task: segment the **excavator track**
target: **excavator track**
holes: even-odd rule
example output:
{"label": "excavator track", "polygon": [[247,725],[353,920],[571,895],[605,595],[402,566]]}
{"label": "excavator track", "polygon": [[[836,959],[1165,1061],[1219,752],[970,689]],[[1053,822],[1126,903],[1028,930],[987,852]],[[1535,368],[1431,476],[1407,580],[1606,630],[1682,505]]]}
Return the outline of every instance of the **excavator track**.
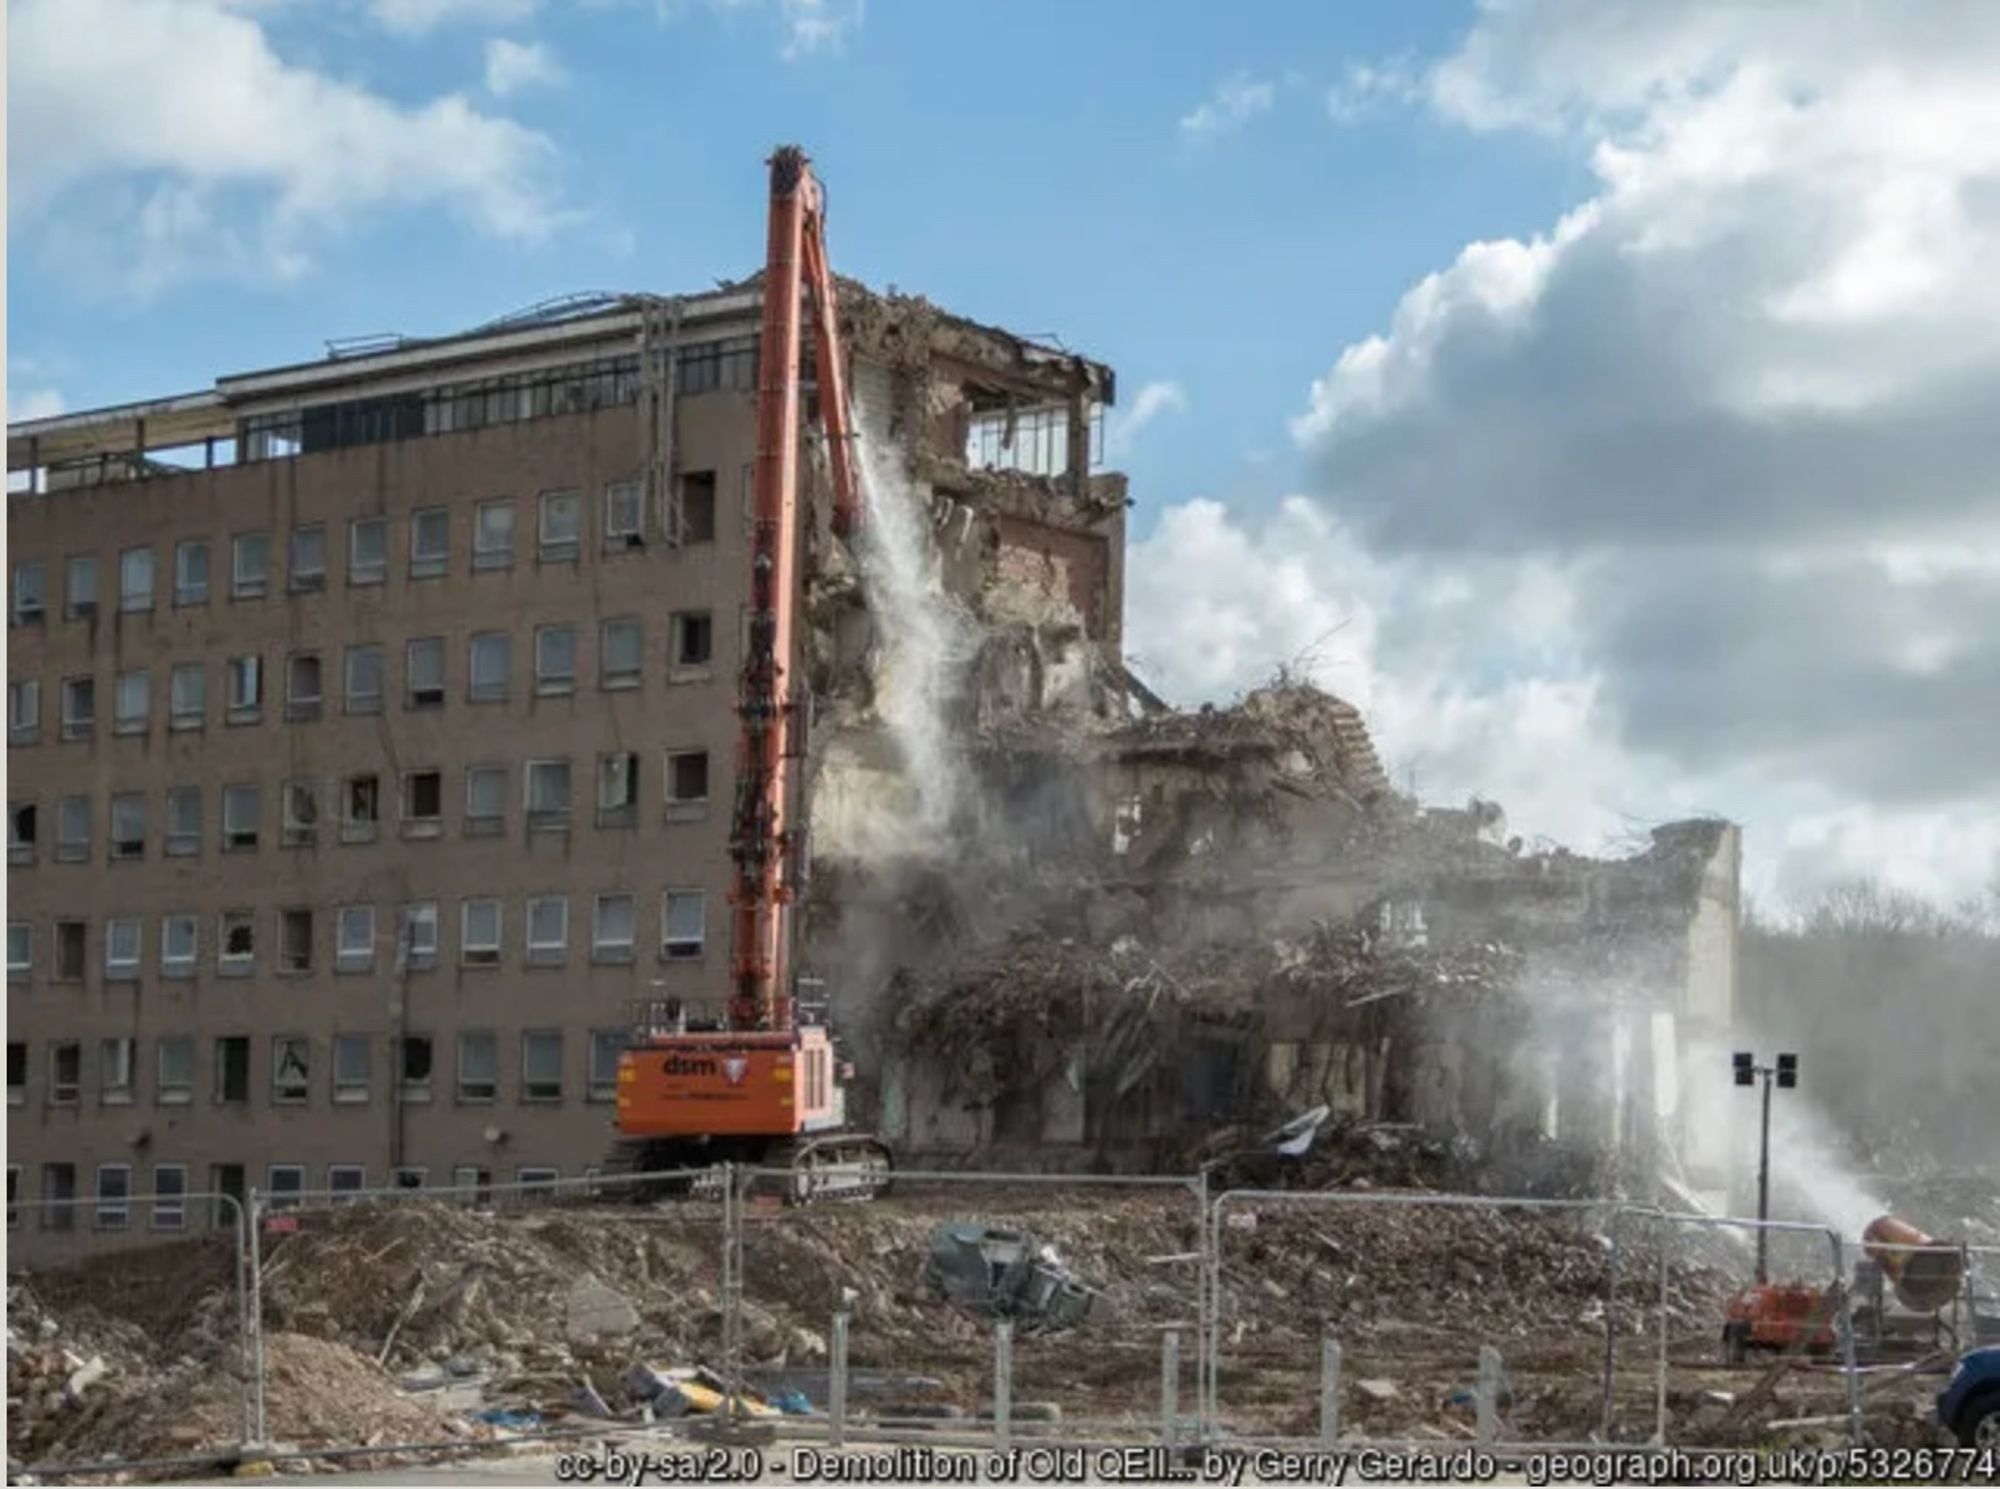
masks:
{"label": "excavator track", "polygon": [[838,1132],[775,1140],[755,1151],[703,1152],[691,1145],[623,1140],[615,1143],[603,1167],[607,1175],[654,1174],[656,1178],[618,1187],[637,1204],[676,1199],[718,1199],[721,1180],[715,1165],[727,1160],[758,1171],[747,1178],[746,1193],[750,1198],[774,1198],[784,1205],[867,1202],[888,1193],[893,1177],[893,1157],[887,1145],[872,1133]]}

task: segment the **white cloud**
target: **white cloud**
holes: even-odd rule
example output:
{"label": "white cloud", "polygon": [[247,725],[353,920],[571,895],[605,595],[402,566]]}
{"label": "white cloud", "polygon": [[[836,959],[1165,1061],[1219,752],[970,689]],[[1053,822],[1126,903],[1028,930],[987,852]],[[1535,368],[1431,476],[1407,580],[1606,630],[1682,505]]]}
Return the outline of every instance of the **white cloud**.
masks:
{"label": "white cloud", "polygon": [[369,10],[376,21],[386,29],[405,35],[423,35],[444,24],[471,23],[486,25],[511,25],[527,19],[536,8],[536,0],[369,0]]}
{"label": "white cloud", "polygon": [[1221,82],[1209,98],[1180,119],[1179,126],[1184,135],[1198,139],[1213,138],[1240,128],[1252,119],[1269,111],[1275,102],[1277,88],[1275,83],[1239,71]]}
{"label": "white cloud", "polygon": [[864,15],[865,0],[781,0],[781,12],[785,33],[781,54],[789,61],[825,52],[838,52],[843,48],[849,32],[860,28]]}
{"label": "white cloud", "polygon": [[485,82],[487,90],[497,97],[506,97],[528,88],[556,86],[566,79],[567,73],[546,46],[540,43],[519,43],[507,38],[497,37],[487,41],[485,60]]}
{"label": "white cloud", "polygon": [[1113,410],[1105,438],[1106,457],[1116,459],[1130,454],[1140,433],[1163,413],[1181,413],[1186,411],[1188,403],[1184,390],[1178,382],[1169,379],[1145,383],[1133,399],[1128,410]]}
{"label": "white cloud", "polygon": [[309,265],[308,247],[372,211],[444,206],[490,236],[537,240],[560,221],[547,178],[554,148],[545,137],[450,94],[410,107],[351,82],[282,59],[256,19],[216,0],[22,0],[10,10],[10,211],[75,272],[95,271],[142,292],[193,274],[297,275]]}
{"label": "white cloud", "polygon": [[1381,108],[1408,105],[1418,102],[1425,96],[1424,80],[1406,59],[1374,64],[1352,63],[1345,69],[1341,80],[1328,89],[1326,101],[1329,116],[1337,123],[1353,123]]}
{"label": "white cloud", "polygon": [[52,388],[34,388],[17,390],[10,375],[7,393],[7,419],[9,423],[53,417],[66,411],[66,404],[61,392]]}

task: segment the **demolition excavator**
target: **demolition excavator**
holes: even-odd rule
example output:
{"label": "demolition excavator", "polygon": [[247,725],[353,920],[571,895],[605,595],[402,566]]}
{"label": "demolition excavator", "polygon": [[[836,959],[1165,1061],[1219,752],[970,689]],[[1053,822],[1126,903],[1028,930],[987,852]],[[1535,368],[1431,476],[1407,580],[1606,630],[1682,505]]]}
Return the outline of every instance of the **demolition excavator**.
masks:
{"label": "demolition excavator", "polygon": [[802,149],[785,145],[771,156],[768,242],[762,285],[747,643],[738,686],[739,744],[729,849],[732,866],[730,987],[718,1013],[702,1014],[683,1000],[648,1000],[637,1009],[617,1075],[615,1167],[666,1174],[726,1162],[754,1166],[788,1199],[868,1198],[887,1187],[892,1158],[880,1138],[848,1128],[844,1103],[853,1068],[841,1061],[823,1012],[798,998],[792,961],[795,909],[804,890],[809,858],[800,779],[812,702],[797,659],[804,509],[799,492],[803,398],[800,371],[809,306],[816,404],[831,481],[833,533],[844,538],[856,532],[863,515],[834,285],[825,242],[825,198]]}

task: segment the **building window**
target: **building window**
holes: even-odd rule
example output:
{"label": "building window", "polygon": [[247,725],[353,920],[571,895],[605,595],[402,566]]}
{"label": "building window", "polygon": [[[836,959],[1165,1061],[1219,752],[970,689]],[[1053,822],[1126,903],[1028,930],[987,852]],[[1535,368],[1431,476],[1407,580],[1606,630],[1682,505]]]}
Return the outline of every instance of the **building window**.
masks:
{"label": "building window", "polygon": [[283,783],[281,839],[284,846],[314,846],[318,840],[318,824],[321,802],[321,784],[311,780],[295,780]]}
{"label": "building window", "polygon": [[511,638],[507,632],[475,633],[470,639],[470,673],[469,696],[473,702],[504,701],[508,695],[511,666]]}
{"label": "building window", "polygon": [[575,681],[575,628],[567,623],[538,626],[535,632],[536,692],[542,695],[561,695],[573,692]]}
{"label": "building window", "polygon": [[297,1208],[305,1187],[305,1166],[296,1164],[274,1164],[268,1168],[268,1197],[270,1208],[275,1211]]}
{"label": "building window", "polygon": [[256,943],[254,911],[228,911],[221,914],[220,921],[218,973],[224,976],[247,976],[254,970]]}
{"label": "building window", "polygon": [[188,1170],[184,1164],[155,1164],[153,1170],[152,1228],[161,1231],[179,1231],[185,1228],[185,1199],[188,1187]]}
{"label": "building window", "polygon": [[608,484],[604,490],[604,514],[603,545],[606,552],[619,552],[642,549],[644,545],[644,510],[642,485],[635,480]]}
{"label": "building window", "polygon": [[333,1041],[333,1101],[337,1104],[365,1103],[370,1099],[372,1084],[372,1058],[370,1037],[365,1034],[335,1034]]}
{"label": "building window", "polygon": [[462,1202],[476,1209],[490,1209],[492,1202],[492,1170],[474,1165],[463,1165],[452,1168],[452,1189],[463,1196]]}
{"label": "building window", "polygon": [[141,921],[137,918],[121,917],[107,920],[105,924],[105,976],[107,981],[133,981],[139,978],[141,967]]}
{"label": "building window", "polygon": [[683,545],[714,542],[716,526],[716,476],[714,471],[685,472],[679,479],[679,502],[677,542]]}
{"label": "building window", "polygon": [[170,914],[163,917],[161,923],[161,970],[164,977],[185,978],[193,975],[198,957],[198,919],[192,914]]}
{"label": "building window", "polygon": [[206,707],[206,667],[200,663],[175,664],[170,673],[170,730],[198,730],[205,727]]}
{"label": "building window", "polygon": [[636,918],[634,898],[628,894],[607,894],[596,897],[594,909],[592,960],[601,963],[630,963],[633,959]]}
{"label": "building window", "polygon": [[232,597],[236,599],[260,598],[266,594],[269,544],[268,534],[259,532],[235,536],[232,541]]}
{"label": "building window", "polygon": [[115,1036],[100,1040],[100,1103],[106,1105],[130,1105],[134,1092],[135,1041],[131,1036]]}
{"label": "building window", "polygon": [[513,565],[515,505],[511,499],[501,498],[479,503],[475,509],[473,564],[474,571],[505,569]]}
{"label": "building window", "polygon": [[191,1036],[168,1036],[158,1041],[156,1057],[157,1101],[164,1105],[181,1105],[191,1103],[195,1074],[194,1043]]}
{"label": "building window", "polygon": [[562,1035],[560,1031],[543,1030],[539,1031],[524,1031],[522,1035],[522,1100],[532,1102],[556,1102],[562,1099]]}
{"label": "building window", "polygon": [[579,557],[581,543],[581,504],[579,495],[574,491],[543,492],[539,505],[538,556],[542,562],[573,562]]}
{"label": "building window", "polygon": [[255,653],[228,658],[226,668],[228,685],[226,722],[233,725],[257,723],[261,717],[262,685],[261,657]]}
{"label": "building window", "polygon": [[288,658],[286,716],[291,721],[304,721],[316,719],[320,716],[322,704],[322,669],[318,653],[297,653]]}
{"label": "building window", "polygon": [[291,533],[290,556],[290,588],[294,593],[321,591],[325,584],[327,557],[325,524],[315,523],[294,528]]}
{"label": "building window", "polygon": [[206,541],[195,539],[178,542],[175,552],[175,603],[180,606],[205,605],[209,597],[210,548]]}
{"label": "building window", "polygon": [[666,756],[666,821],[683,822],[706,818],[709,798],[709,756],[706,750],[672,751]]}
{"label": "building window", "polygon": [[402,965],[409,969],[428,969],[436,966],[438,947],[438,914],[435,902],[413,902],[403,906],[400,912],[398,943]]}
{"label": "building window", "polygon": [[135,860],[144,858],[146,833],[145,818],[145,798],[142,792],[115,793],[110,800],[110,855],[113,860]]}
{"label": "building window", "polygon": [[530,760],[526,767],[526,802],[529,829],[567,829],[571,811],[570,764],[567,760]]}
{"label": "building window", "polygon": [[120,556],[120,610],[124,613],[143,613],[152,611],[154,601],[154,555],[151,549],[142,547],[125,550]]}
{"label": "building window", "polygon": [[379,714],[383,706],[384,678],[384,653],[381,645],[350,645],[345,652],[345,709],[349,715]]}
{"label": "building window", "polygon": [[90,855],[90,797],[78,795],[63,797],[58,801],[55,858],[60,862],[86,862]]}
{"label": "building window", "polygon": [[17,564],[13,572],[12,604],[10,614],[11,624],[18,627],[42,625],[45,619],[45,568],[40,562]]}
{"label": "building window", "polygon": [[568,900],[562,896],[539,896],[528,899],[526,914],[526,960],[532,965],[560,965],[567,957]]}
{"label": "building window", "polygon": [[600,755],[598,770],[597,825],[601,827],[629,827],[635,823],[638,794],[638,755],[628,752]]}
{"label": "building window", "polygon": [[707,669],[712,663],[713,626],[711,613],[707,611],[675,612],[671,618],[671,667],[677,672]]}
{"label": "building window", "polygon": [[193,856],[199,854],[201,838],[201,792],[198,786],[169,787],[166,796],[166,824],[165,853],[170,856]]}
{"label": "building window", "polygon": [[372,971],[375,960],[375,911],[373,905],[342,905],[337,913],[336,971],[348,973]]}
{"label": "building window", "polygon": [[10,865],[29,865],[35,862],[37,852],[38,810],[36,803],[29,801],[10,801],[8,805],[8,861]]}
{"label": "building window", "polygon": [[483,1104],[492,1102],[497,1096],[497,1052],[495,1035],[490,1031],[468,1030],[458,1036],[456,1085],[458,1101]]}
{"label": "building window", "polygon": [[75,1227],[75,1168],[72,1163],[44,1163],[42,1170],[42,1225],[49,1230],[70,1231]]}
{"label": "building window", "polygon": [[224,851],[254,851],[258,845],[261,793],[259,785],[242,783],[224,786],[222,797],[222,847]]}
{"label": "building window", "polygon": [[273,1038],[273,1101],[279,1104],[302,1104],[309,1098],[311,1049],[308,1036],[280,1034]]}
{"label": "building window", "polygon": [[407,707],[414,709],[441,707],[445,700],[445,660],[443,639],[438,637],[414,638],[407,643],[406,659]]}
{"label": "building window", "polygon": [[59,982],[79,983],[84,980],[87,962],[87,921],[75,919],[64,919],[55,921],[55,964],[52,977]]}
{"label": "building window", "polygon": [[50,1045],[50,1068],[49,1103],[57,1105],[75,1105],[79,1100],[81,1081],[81,1045],[77,1040],[56,1041]]}
{"label": "building window", "polygon": [[432,1063],[432,1041],[429,1035],[406,1035],[400,1039],[399,1070],[399,1087],[401,1100],[405,1102],[429,1102],[431,1095]]}
{"label": "building window", "polygon": [[607,690],[631,688],[641,685],[643,665],[643,629],[639,617],[622,617],[604,621],[600,629],[600,686]]}
{"label": "building window", "polygon": [[619,1062],[626,1044],[626,1035],[624,1030],[592,1030],[590,1038],[587,1096],[590,1101],[610,1101],[615,1099]]}
{"label": "building window", "polygon": [[33,930],[32,923],[27,921],[9,921],[8,926],[7,949],[7,969],[9,982],[26,981],[32,970]]}
{"label": "building window", "polygon": [[36,743],[39,738],[39,723],[40,683],[35,678],[8,682],[8,737],[10,745],[23,745]]}
{"label": "building window", "polygon": [[216,1101],[225,1104],[246,1104],[249,1098],[249,1038],[240,1036],[219,1036],[215,1041],[216,1059]]}
{"label": "building window", "polygon": [[465,966],[496,966],[500,963],[503,921],[502,901],[497,898],[472,898],[463,902],[461,921],[461,960]]}
{"label": "building window", "polygon": [[98,562],[95,555],[78,555],[69,557],[66,564],[65,619],[86,619],[96,616],[99,600],[98,577]]}
{"label": "building window", "polygon": [[435,768],[407,772],[403,779],[401,834],[407,838],[428,838],[440,835],[442,828],[442,773]]}
{"label": "building window", "polygon": [[348,777],[343,786],[342,842],[357,843],[375,841],[379,823],[379,779],[375,773],[367,772]]}
{"label": "building window", "polygon": [[412,578],[442,577],[448,569],[449,511],[441,506],[416,510],[411,515],[410,574]]}
{"label": "building window", "polygon": [[474,766],[468,768],[466,775],[466,805],[465,832],[467,836],[496,835],[504,830],[504,804],[506,796],[506,768],[502,766]]}
{"label": "building window", "polygon": [[114,733],[120,735],[143,735],[148,731],[150,719],[150,672],[140,669],[117,674],[114,690]]}
{"label": "building window", "polygon": [[387,521],[382,516],[353,519],[350,523],[349,584],[358,586],[382,584],[386,579],[388,539]]}
{"label": "building window", "polygon": [[333,1195],[356,1195],[365,1188],[365,1167],[358,1165],[331,1165],[328,1169],[328,1188]]}
{"label": "building window", "polygon": [[697,959],[703,955],[705,934],[705,892],[698,890],[669,890],[664,895],[662,954],[668,960]]}
{"label": "building window", "polygon": [[95,708],[94,677],[66,678],[61,683],[62,695],[61,737],[67,741],[88,740],[94,728]]}
{"label": "building window", "polygon": [[280,914],[279,971],[291,974],[309,974],[313,969],[315,930],[314,913],[310,908],[296,907],[282,910]]}
{"label": "building window", "polygon": [[7,1169],[7,1227],[10,1231],[18,1228],[20,1222],[21,1166],[17,1164],[8,1164]]}
{"label": "building window", "polygon": [[124,1163],[99,1164],[97,1171],[97,1202],[94,1213],[96,1229],[104,1230],[122,1230],[128,1228],[130,1219],[131,1165]]}
{"label": "building window", "polygon": [[8,1105],[13,1106],[24,1105],[26,1098],[28,1059],[28,1045],[22,1041],[9,1041],[7,1045],[7,1063]]}

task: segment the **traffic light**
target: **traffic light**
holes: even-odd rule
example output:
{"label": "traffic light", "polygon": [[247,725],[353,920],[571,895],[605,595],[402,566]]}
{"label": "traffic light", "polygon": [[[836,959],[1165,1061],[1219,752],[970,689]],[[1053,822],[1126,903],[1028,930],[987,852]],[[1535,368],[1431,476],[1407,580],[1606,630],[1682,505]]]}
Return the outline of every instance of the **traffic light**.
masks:
{"label": "traffic light", "polygon": [[1798,1056],[1794,1053],[1780,1053],[1776,1058],[1776,1084],[1783,1089],[1796,1088],[1798,1076]]}
{"label": "traffic light", "polygon": [[1740,1051],[1733,1054],[1734,1083],[1738,1086],[1750,1086],[1754,1084],[1754,1054]]}

